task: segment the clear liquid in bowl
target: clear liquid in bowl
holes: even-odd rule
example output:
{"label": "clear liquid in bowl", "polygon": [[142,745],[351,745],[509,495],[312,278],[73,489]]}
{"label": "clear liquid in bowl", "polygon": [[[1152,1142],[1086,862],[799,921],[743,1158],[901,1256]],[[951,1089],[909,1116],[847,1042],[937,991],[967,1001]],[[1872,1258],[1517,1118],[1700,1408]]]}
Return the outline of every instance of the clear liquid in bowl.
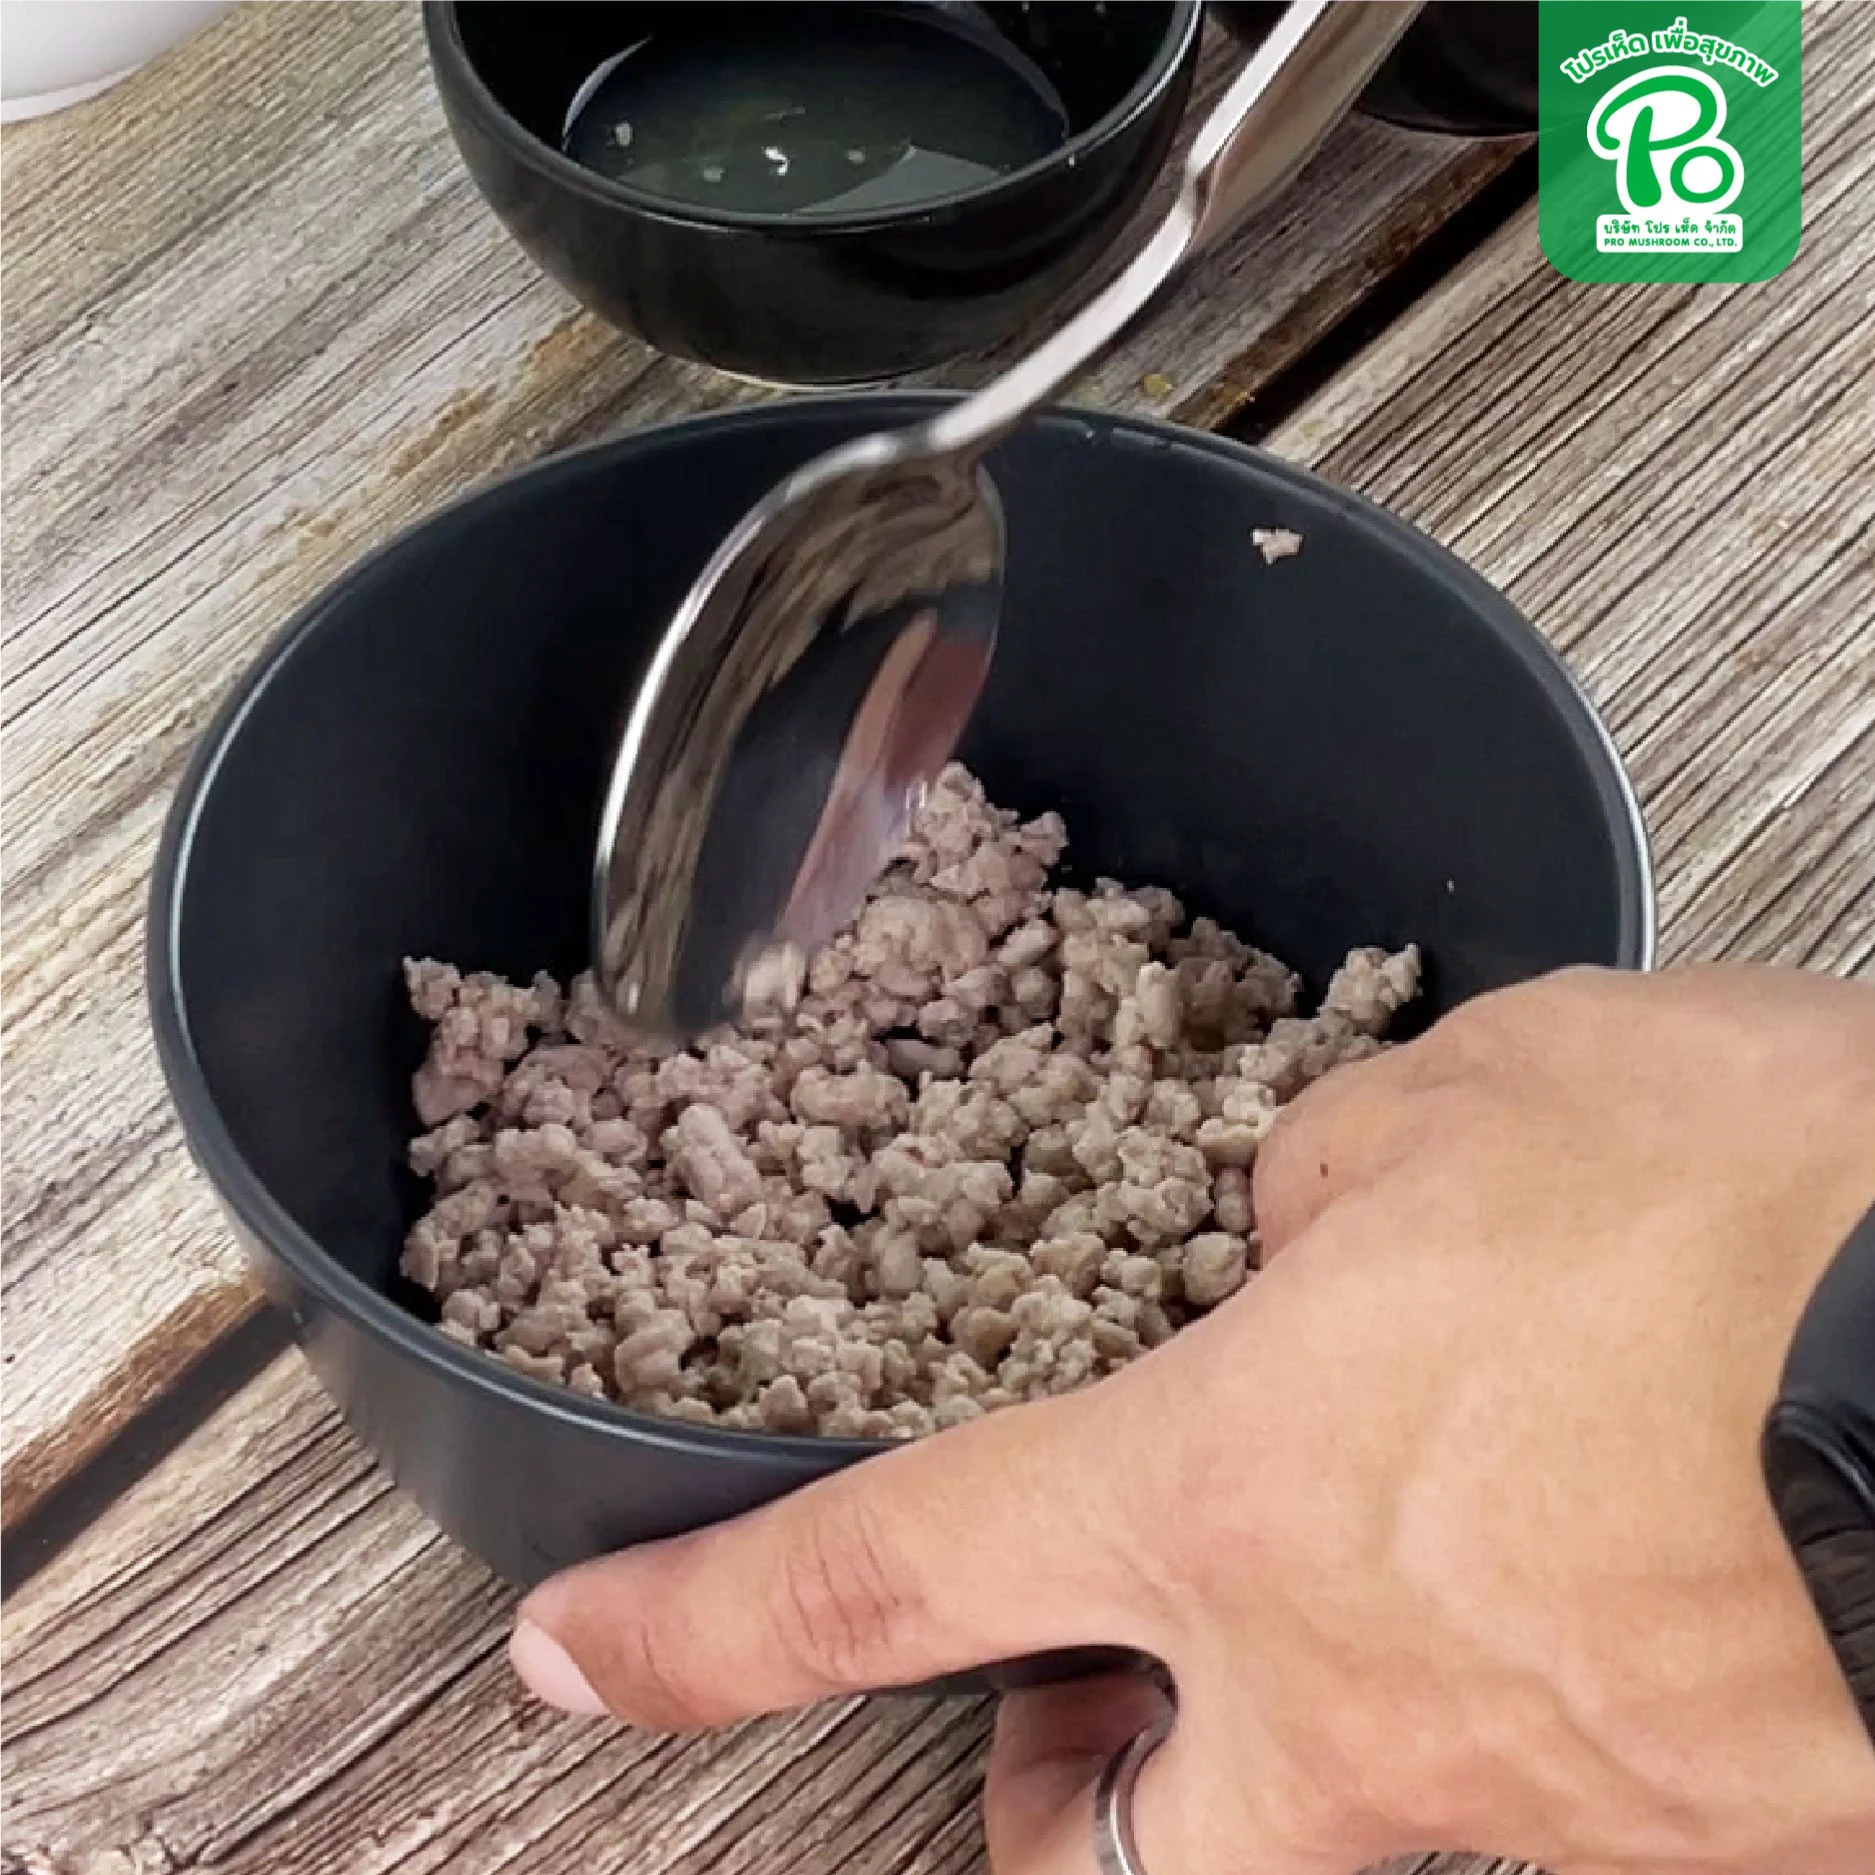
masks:
{"label": "clear liquid in bowl", "polygon": [[562,136],[565,153],[598,173],[681,208],[805,218],[860,215],[915,206],[995,181],[1051,154],[1069,137],[1068,110],[1037,67],[987,29],[929,7],[909,10],[847,5],[776,9],[788,23],[711,33],[708,8],[696,8],[697,24],[654,33],[606,61],[581,85]]}

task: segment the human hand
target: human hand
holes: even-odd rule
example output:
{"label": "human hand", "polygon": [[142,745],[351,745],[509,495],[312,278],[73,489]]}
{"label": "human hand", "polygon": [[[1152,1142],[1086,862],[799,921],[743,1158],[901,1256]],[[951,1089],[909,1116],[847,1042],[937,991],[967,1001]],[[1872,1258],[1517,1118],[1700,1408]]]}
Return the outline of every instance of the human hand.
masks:
{"label": "human hand", "polygon": [[[1875,1863],[1875,1757],[1772,1516],[1757,1471],[1758,1434],[1804,1302],[1875,1192],[1875,993],[1794,972],[1698,970],[1651,978],[1576,971],[1468,1004],[1420,1040],[1320,1082],[1277,1124],[1255,1170],[1266,1269],[1242,1294],[1141,1362],[1084,1393],[1007,1412],[867,1463],[731,1525],[593,1564],[543,1586],[524,1606],[515,1664],[543,1696],[663,1729],[715,1724],[845,1691],[915,1683],[984,1661],[1097,1642],[1160,1658],[1178,1684],[1178,1727],[1143,1772],[1135,1809],[1142,1860],[1157,1875],[1339,1875],[1397,1852],[1456,1847],[1535,1859],[1561,1875],[1861,1875]],[[996,1875],[1093,1875],[1089,1791],[1101,1764],[1148,1720],[1157,1696],[1145,1683],[1104,1681],[1007,1699],[990,1768],[986,1814]]]}

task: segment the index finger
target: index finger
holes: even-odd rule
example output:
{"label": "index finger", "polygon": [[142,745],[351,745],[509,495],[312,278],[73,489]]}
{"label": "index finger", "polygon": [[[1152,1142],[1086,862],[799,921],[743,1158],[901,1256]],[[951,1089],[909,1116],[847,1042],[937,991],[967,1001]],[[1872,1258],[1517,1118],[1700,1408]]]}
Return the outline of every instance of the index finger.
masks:
{"label": "index finger", "polygon": [[1163,1637],[1155,1587],[1129,1534],[1157,1521],[1137,1500],[1157,1471],[1145,1448],[1170,1430],[1144,1423],[1155,1389],[1127,1385],[1129,1372],[1077,1394],[1005,1410],[847,1469],[734,1522],[582,1566],[544,1585],[525,1601],[512,1655],[523,1678],[550,1702],[668,1730],[719,1724],[847,1693],[918,1684],[998,1661],[1089,1644],[1155,1652]]}

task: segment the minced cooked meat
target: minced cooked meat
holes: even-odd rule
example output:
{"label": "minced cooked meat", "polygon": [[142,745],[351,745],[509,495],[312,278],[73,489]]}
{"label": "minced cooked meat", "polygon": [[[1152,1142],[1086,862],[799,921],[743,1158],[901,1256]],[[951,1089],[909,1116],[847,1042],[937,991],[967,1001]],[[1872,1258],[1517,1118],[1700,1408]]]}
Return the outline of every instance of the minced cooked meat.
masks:
{"label": "minced cooked meat", "polygon": [[410,1000],[433,1034],[412,1091],[424,1131],[409,1151],[435,1202],[407,1235],[403,1273],[437,1300],[442,1331],[531,1375],[672,1417],[756,1430],[907,1438],[1094,1380],[1135,1358],[1235,1292],[1258,1264],[1249,1167],[1280,1106],[1335,1065],[1377,1052],[1393,1015],[1418,992],[1418,951],[1353,950],[1308,1016],[1293,972],[1156,888],[1051,885],[1067,836],[1058,815],[1019,823],[955,765],[933,786],[906,847],[847,929],[813,960],[796,1004],[683,1050],[635,1044],[588,977],[521,986],[425,960],[405,964]]}

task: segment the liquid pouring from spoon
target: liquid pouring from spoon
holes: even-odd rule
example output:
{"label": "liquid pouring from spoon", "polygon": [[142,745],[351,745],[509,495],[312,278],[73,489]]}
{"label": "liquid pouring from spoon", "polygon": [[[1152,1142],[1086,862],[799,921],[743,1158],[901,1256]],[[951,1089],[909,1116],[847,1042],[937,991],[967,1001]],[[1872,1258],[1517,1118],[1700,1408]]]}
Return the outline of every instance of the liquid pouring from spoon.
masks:
{"label": "liquid pouring from spoon", "polygon": [[923,423],[845,443],[792,474],[744,517],[702,571],[660,640],[628,716],[603,810],[593,889],[595,971],[620,1014],[643,1034],[678,1041],[798,994],[807,957],[850,917],[903,838],[926,788],[958,744],[988,673],[999,624],[1005,543],[1000,499],[982,464],[985,452],[1107,349],[1188,261],[1293,176],[1353,102],[1420,9],[1404,0],[1294,0],[1194,138],[1171,209],[1132,263],[1053,335],[993,382]]}

